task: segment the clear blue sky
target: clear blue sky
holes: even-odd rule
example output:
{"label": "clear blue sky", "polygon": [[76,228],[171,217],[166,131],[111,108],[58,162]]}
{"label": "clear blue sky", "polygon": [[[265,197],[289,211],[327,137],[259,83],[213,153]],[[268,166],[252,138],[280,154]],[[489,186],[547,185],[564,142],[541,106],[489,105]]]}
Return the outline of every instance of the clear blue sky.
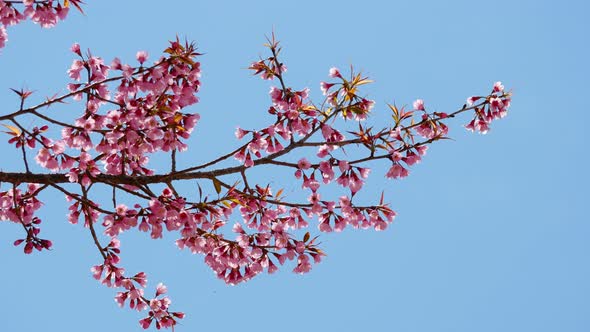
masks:
{"label": "clear blue sky", "polygon": [[[187,312],[178,331],[269,331],[479,331],[590,331],[590,219],[585,211],[589,202],[588,115],[590,7],[586,1],[415,1],[404,3],[393,1],[104,1],[86,0],[86,17],[75,12],[55,29],[45,30],[28,23],[9,28],[9,42],[0,55],[0,97],[3,113],[16,110],[18,101],[7,89],[25,87],[36,90],[39,97],[65,91],[66,71],[73,59],[68,47],[75,41],[109,61],[116,56],[131,62],[137,50],[147,50],[154,59],[175,35],[196,41],[204,55],[201,59],[203,71],[201,101],[194,108],[203,117],[183,162],[202,161],[237,144],[232,133],[237,125],[251,129],[266,122],[268,83],[252,77],[245,68],[265,52],[261,44],[273,28],[283,44],[289,83],[295,87],[311,87],[316,98],[329,67],[354,65],[377,81],[364,90],[377,102],[376,112],[384,111],[385,102],[409,105],[418,97],[438,111],[451,111],[462,104],[467,96],[487,92],[498,79],[515,92],[510,113],[485,136],[470,134],[460,128],[466,119],[452,121],[451,140],[436,144],[407,180],[386,182],[380,177],[385,168],[374,170],[365,197],[378,196],[383,187],[399,218],[386,232],[348,230],[340,234],[321,235],[329,256],[306,276],[293,275],[288,268],[273,276],[264,275],[237,287],[226,286],[213,275],[199,257],[177,249],[170,235],[157,242],[133,234],[123,237],[123,262],[129,273],[142,270],[149,274],[150,288],[164,280],[174,303],[173,308]],[[62,194],[45,195],[43,233],[55,242],[53,251],[26,256],[11,243],[22,234],[22,228],[4,222],[0,235],[1,331],[140,331],[137,312],[119,308],[113,300],[114,291],[99,285],[91,276],[89,268],[101,260],[86,229],[66,223]],[[16,151],[1,144],[2,169],[15,169],[19,163]]]}

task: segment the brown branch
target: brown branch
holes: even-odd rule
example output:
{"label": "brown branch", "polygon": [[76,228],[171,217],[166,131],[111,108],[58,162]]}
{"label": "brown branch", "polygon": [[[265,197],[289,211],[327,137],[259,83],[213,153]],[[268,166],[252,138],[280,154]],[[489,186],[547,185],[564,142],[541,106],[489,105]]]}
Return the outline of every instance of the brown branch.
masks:
{"label": "brown branch", "polygon": [[[83,205],[82,209],[86,210],[85,211],[84,214],[87,219],[87,222],[95,245],[99,251],[104,260],[108,259],[107,258],[107,254],[106,256],[105,250],[100,243],[96,232],[94,228],[93,222],[90,218],[91,213],[88,209],[94,208],[89,205]],[[86,188],[83,187],[85,186],[81,186],[82,192],[83,192],[83,196],[85,200],[88,200],[87,195],[88,194]]]}

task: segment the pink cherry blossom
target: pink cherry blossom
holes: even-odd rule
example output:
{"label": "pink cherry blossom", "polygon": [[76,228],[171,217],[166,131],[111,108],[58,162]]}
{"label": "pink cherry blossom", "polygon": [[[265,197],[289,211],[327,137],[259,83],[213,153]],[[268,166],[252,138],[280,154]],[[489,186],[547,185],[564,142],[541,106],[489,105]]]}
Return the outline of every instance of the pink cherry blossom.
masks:
{"label": "pink cherry blossom", "polygon": [[495,83],[493,88],[493,92],[502,92],[504,91],[504,87],[500,81],[499,81]]}
{"label": "pink cherry blossom", "polygon": [[298,161],[298,168],[304,170],[306,170],[310,168],[311,167],[311,163],[305,158],[303,158]]}
{"label": "pink cherry blossom", "polygon": [[304,175],[304,181],[302,187],[303,188],[308,188],[313,192],[315,193],[320,186],[319,182],[315,179],[315,174],[312,174],[311,177],[308,177]]}
{"label": "pink cherry blossom", "polygon": [[340,160],[338,163],[339,168],[341,172],[344,172],[350,169],[350,167],[347,161],[345,160]]}
{"label": "pink cherry blossom", "polygon": [[428,146],[426,145],[420,145],[415,148],[420,156],[424,156],[426,153],[428,149]]}
{"label": "pink cherry blossom", "polygon": [[329,91],[331,87],[335,85],[336,84],[331,83],[323,82],[320,83],[320,88],[322,92],[323,95],[327,95],[328,93],[328,89]]}
{"label": "pink cherry blossom", "polygon": [[80,45],[78,43],[74,43],[71,47],[70,49],[71,51],[79,56],[82,56],[80,48]]}
{"label": "pink cherry blossom", "polygon": [[136,55],[136,58],[139,63],[142,64],[146,61],[148,57],[148,53],[145,51],[138,51]]}
{"label": "pink cherry blossom", "polygon": [[80,79],[80,73],[83,68],[84,70],[84,62],[81,60],[74,60],[69,70],[68,71],[68,75],[73,79],[77,81],[81,80]]}
{"label": "pink cherry blossom", "polygon": [[419,110],[423,111],[425,110],[424,105],[424,101],[422,99],[418,99],[413,102],[413,106],[414,110]]}
{"label": "pink cherry blossom", "polygon": [[323,161],[319,163],[319,169],[322,175],[323,182],[326,184],[330,183],[334,178],[334,172],[331,165],[329,161]]}
{"label": "pink cherry blossom", "polygon": [[340,72],[338,68],[334,67],[331,67],[329,71],[329,76],[333,78],[340,78],[342,77]]}
{"label": "pink cherry blossom", "polygon": [[158,296],[166,293],[167,292],[167,288],[163,283],[159,283],[156,288],[157,288],[156,294],[155,297],[159,297]]}
{"label": "pink cherry blossom", "polygon": [[488,124],[484,121],[482,120],[478,120],[476,121],[475,122],[475,130],[479,131],[481,134],[485,134],[488,132],[489,128]]}
{"label": "pink cherry blossom", "polygon": [[235,135],[237,139],[242,139],[246,134],[248,132],[238,127],[235,132]]}
{"label": "pink cherry blossom", "polygon": [[401,164],[395,163],[389,170],[386,174],[387,179],[388,178],[394,178],[394,179],[407,177],[409,174],[408,170],[400,165]]}
{"label": "pink cherry blossom", "polygon": [[490,104],[490,108],[492,112],[496,111],[500,111],[503,110],[504,106],[504,105],[503,101],[499,98],[491,98],[489,102]]}

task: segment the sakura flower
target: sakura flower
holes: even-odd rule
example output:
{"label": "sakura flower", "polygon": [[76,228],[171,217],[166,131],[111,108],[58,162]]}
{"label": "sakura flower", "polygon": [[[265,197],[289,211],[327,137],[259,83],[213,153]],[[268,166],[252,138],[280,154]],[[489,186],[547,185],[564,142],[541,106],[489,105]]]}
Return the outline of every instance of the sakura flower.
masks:
{"label": "sakura flower", "polygon": [[119,204],[116,208],[116,214],[120,216],[124,216],[126,214],[127,210],[127,206],[123,204]]}
{"label": "sakura flower", "polygon": [[147,317],[145,318],[140,320],[139,322],[140,326],[144,329],[148,329],[151,324],[153,318],[151,317]]}
{"label": "sakura flower", "polygon": [[118,292],[116,296],[115,297],[115,302],[121,307],[123,307],[128,297],[129,292]]}
{"label": "sakura flower", "polygon": [[71,51],[79,56],[83,55],[81,53],[80,45],[78,43],[74,43],[71,47],[70,49]]}
{"label": "sakura flower", "polygon": [[159,283],[156,288],[156,293],[155,297],[159,297],[158,296],[166,293],[167,292],[167,288],[163,283]]}
{"label": "sakura flower", "polygon": [[419,145],[416,149],[419,155],[421,156],[425,155],[428,149],[428,146],[426,145]]}
{"label": "sakura flower", "polygon": [[341,78],[342,77],[340,71],[339,73],[339,69],[335,67],[331,67],[329,71],[329,76],[333,78],[337,78],[337,77]]}
{"label": "sakura flower", "polygon": [[396,128],[391,130],[389,136],[397,140],[402,140],[401,131],[401,129],[398,125]]}
{"label": "sakura flower", "polygon": [[500,81],[499,81],[495,83],[493,88],[493,92],[502,92],[504,91],[504,87]]}
{"label": "sakura flower", "polygon": [[[56,12],[54,12],[53,8],[49,6],[39,6],[32,12],[31,19],[34,23],[40,24],[44,28],[49,28],[54,27],[57,23],[59,17]],[[62,9],[66,11],[62,13],[63,18],[67,12],[67,7]],[[31,7],[26,8],[30,9]]]}
{"label": "sakura flower", "polygon": [[322,92],[323,95],[327,95],[328,94],[328,90],[333,86],[334,86],[334,83],[321,82],[320,84],[320,88]]}
{"label": "sakura flower", "polygon": [[56,6],[54,9],[57,16],[60,20],[64,20],[66,18],[69,11],[69,7]]}
{"label": "sakura flower", "polygon": [[489,102],[490,104],[490,110],[493,112],[501,111],[504,109],[504,105],[503,101],[499,98],[491,98]]}
{"label": "sakura flower", "polygon": [[319,231],[329,233],[327,232],[332,232],[333,230],[332,228],[327,221],[320,223],[318,226]]}
{"label": "sakura flower", "polygon": [[466,126],[465,124],[465,127],[466,129],[472,132],[476,131],[475,130],[475,120],[470,121]]}
{"label": "sakura flower", "polygon": [[424,101],[421,99],[417,99],[417,100],[413,102],[413,106],[414,110],[419,110],[424,111],[425,109],[424,105]]}
{"label": "sakura flower", "polygon": [[145,51],[138,51],[136,54],[136,58],[140,64],[142,64],[146,61],[148,57],[148,53]]}
{"label": "sakura flower", "polygon": [[319,158],[323,158],[329,155],[331,151],[332,151],[336,148],[335,147],[334,145],[329,145],[323,144],[325,145],[321,145],[318,149],[317,155]]}
{"label": "sakura flower", "polygon": [[336,216],[335,218],[334,229],[335,232],[341,232],[345,229],[346,225],[346,220],[340,216]]}
{"label": "sakura flower", "polygon": [[200,115],[196,113],[195,114],[191,114],[184,117],[184,128],[187,133],[191,133],[199,120],[200,120]]}
{"label": "sakura flower", "polygon": [[414,153],[410,151],[408,153],[407,151],[406,157],[403,157],[402,160],[409,166],[411,166],[415,164],[420,162],[421,158],[420,155]]}
{"label": "sakura flower", "polygon": [[70,68],[67,72],[69,76],[70,77],[75,80],[78,81],[80,80],[80,72],[84,67],[84,62],[80,60],[74,60]]}
{"label": "sakura flower", "polygon": [[475,129],[481,133],[481,134],[485,134],[489,131],[489,127],[487,122],[482,120],[479,120],[475,121]]}
{"label": "sakura flower", "polygon": [[98,280],[100,280],[101,277],[104,269],[104,265],[96,265],[91,268],[91,272],[92,272],[94,278]]}
{"label": "sakura flower", "polygon": [[389,153],[391,154],[391,159],[396,162],[402,160],[403,156],[398,150],[393,150]]}
{"label": "sakura flower", "polygon": [[312,174],[311,177],[308,178],[308,177],[304,175],[304,181],[302,187],[303,188],[309,188],[313,192],[315,193],[320,186],[319,182],[315,179],[315,174]]}
{"label": "sakura flower", "polygon": [[360,121],[368,119],[367,118],[367,116],[370,111],[374,108],[375,102],[374,100],[370,100],[363,98],[359,104],[359,107],[362,112],[355,112],[354,115],[356,119]]}
{"label": "sakura flower", "polygon": [[363,179],[369,178],[368,177],[370,173],[371,169],[367,168],[365,168],[359,167],[358,169],[359,173]]}
{"label": "sakura flower", "polygon": [[44,148],[41,148],[38,152],[35,158],[38,164],[50,170],[55,171],[59,170],[59,166],[57,162],[57,159],[53,156],[51,154],[48,149]]}
{"label": "sakura flower", "polygon": [[433,123],[429,121],[425,121],[417,127],[416,128],[416,132],[421,136],[430,139],[436,136],[437,133]]}
{"label": "sakura flower", "polygon": [[387,223],[379,214],[377,210],[372,210],[369,214],[370,223],[374,225],[374,229],[378,231],[382,231],[386,229],[387,227]]}
{"label": "sakura flower", "polygon": [[352,193],[353,194],[354,194],[359,191],[362,187],[364,183],[361,179],[359,179],[356,173],[352,172],[351,173],[349,179],[349,183],[348,185]]}
{"label": "sakura flower", "polygon": [[309,272],[311,269],[311,264],[309,261],[309,256],[305,255],[306,254],[302,254],[298,256],[297,266],[293,269],[293,272],[297,273],[302,274]]}
{"label": "sakura flower", "polygon": [[325,161],[320,162],[319,166],[319,170],[321,171],[322,178],[324,183],[327,184],[331,182],[334,178],[334,172],[331,165],[329,161],[323,160]]}
{"label": "sakura flower", "polygon": [[386,174],[387,179],[388,178],[394,178],[394,179],[407,177],[409,175],[409,171],[403,167],[399,164],[395,163],[389,170]]}
{"label": "sakura flower", "polygon": [[306,170],[310,168],[311,167],[311,163],[305,158],[303,158],[298,161],[298,168],[304,170]]}
{"label": "sakura flower", "polygon": [[269,93],[272,101],[274,104],[278,104],[282,101],[283,91],[275,86],[271,86]]}
{"label": "sakura flower", "polygon": [[234,158],[239,161],[242,162],[244,162],[246,158],[246,154],[245,149],[242,149],[240,150],[234,154]]}
{"label": "sakura flower", "polygon": [[254,163],[253,161],[250,153],[249,152],[246,156],[244,163],[244,166],[247,167],[251,167],[255,164]]}

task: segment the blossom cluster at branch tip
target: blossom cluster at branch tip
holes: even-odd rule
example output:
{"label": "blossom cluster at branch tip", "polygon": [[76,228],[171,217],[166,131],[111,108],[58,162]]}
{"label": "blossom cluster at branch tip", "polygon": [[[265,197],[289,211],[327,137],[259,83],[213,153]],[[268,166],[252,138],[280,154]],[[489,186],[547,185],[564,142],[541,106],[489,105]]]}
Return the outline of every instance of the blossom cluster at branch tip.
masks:
{"label": "blossom cluster at branch tip", "polygon": [[25,192],[20,189],[15,187],[6,191],[0,192],[0,220],[6,220],[21,224],[25,231],[27,237],[15,240],[13,245],[16,246],[25,243],[23,250],[25,254],[31,254],[34,249],[40,251],[52,248],[52,241],[38,237],[41,231],[39,226],[42,221],[34,214],[39,210],[42,205],[41,201],[36,197],[41,186],[35,184],[28,184]]}
{"label": "blossom cluster at branch tip", "polygon": [[[511,93],[504,90],[504,85],[499,81],[494,84],[492,89],[492,93],[486,97],[482,96],[472,96],[467,99],[467,105],[474,108],[474,118],[464,127],[470,131],[485,134],[489,131],[491,122],[497,119],[503,118],[506,116],[511,103]],[[474,104],[481,100],[485,101],[478,106],[474,105]]]}
{"label": "blossom cluster at branch tip", "polygon": [[[43,28],[53,28],[60,20],[64,20],[68,14],[70,4],[74,5],[81,12],[81,8],[82,0],[70,0],[66,1],[52,0],[41,1],[25,0],[21,2],[10,1],[10,2],[0,0],[0,48],[4,47],[7,40],[7,36],[5,27],[15,25],[24,20],[29,19]],[[21,4],[25,7],[20,9],[15,6]]]}
{"label": "blossom cluster at branch tip", "polygon": [[125,290],[118,292],[114,299],[119,306],[123,308],[127,302],[130,308],[140,312],[148,309],[148,316],[138,322],[146,330],[154,321],[157,329],[174,327],[177,323],[177,319],[184,319],[184,313],[180,312],[169,312],[171,301],[167,296],[161,296],[167,293],[167,288],[164,284],[160,283],[156,286],[155,296],[151,299],[145,297],[145,288],[147,285],[147,276],[144,272],[140,272],[131,277],[125,277],[125,270],[117,266],[120,262],[119,254],[120,252],[120,242],[117,238],[113,237],[110,242],[103,250],[105,259],[103,263],[90,268],[94,278],[98,280],[102,279],[102,283],[109,287],[119,287]]}

